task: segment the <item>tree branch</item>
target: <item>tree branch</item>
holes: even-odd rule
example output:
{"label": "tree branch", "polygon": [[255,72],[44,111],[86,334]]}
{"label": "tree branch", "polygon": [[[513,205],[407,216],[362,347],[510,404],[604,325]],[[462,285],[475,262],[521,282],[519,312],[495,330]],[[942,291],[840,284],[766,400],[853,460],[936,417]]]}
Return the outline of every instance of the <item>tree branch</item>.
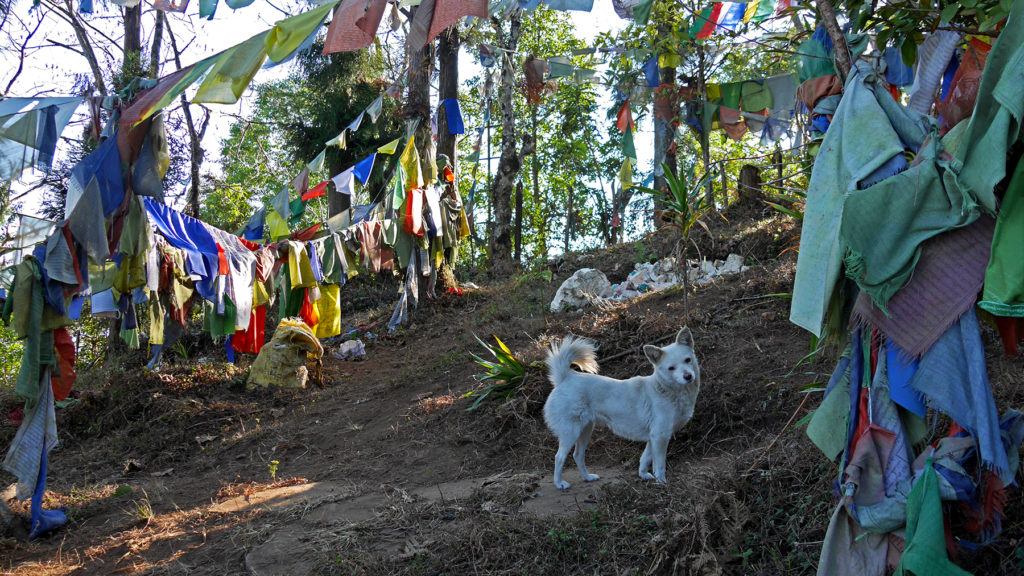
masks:
{"label": "tree branch", "polygon": [[40,16],[34,28],[29,32],[21,46],[19,52],[19,61],[17,69],[4,90],[4,94],[8,94],[10,91],[14,83],[21,74],[24,68],[24,64],[26,49],[29,42],[39,29],[43,20],[42,14]]}
{"label": "tree branch", "polygon": [[837,18],[830,0],[816,0],[816,4],[821,15],[823,23],[829,34],[833,42],[836,68],[841,80],[845,81],[852,67],[852,58],[845,38],[839,26]]}

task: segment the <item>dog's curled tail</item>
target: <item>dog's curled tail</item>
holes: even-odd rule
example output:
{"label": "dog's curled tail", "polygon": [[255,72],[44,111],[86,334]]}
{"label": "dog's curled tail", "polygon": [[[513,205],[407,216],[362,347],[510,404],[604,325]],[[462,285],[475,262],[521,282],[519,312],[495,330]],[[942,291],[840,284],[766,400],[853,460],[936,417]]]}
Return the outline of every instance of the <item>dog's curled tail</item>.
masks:
{"label": "dog's curled tail", "polygon": [[559,343],[552,344],[546,362],[549,369],[549,379],[555,387],[568,376],[571,371],[572,364],[576,364],[584,372],[597,373],[598,369],[594,344],[589,340],[569,335]]}

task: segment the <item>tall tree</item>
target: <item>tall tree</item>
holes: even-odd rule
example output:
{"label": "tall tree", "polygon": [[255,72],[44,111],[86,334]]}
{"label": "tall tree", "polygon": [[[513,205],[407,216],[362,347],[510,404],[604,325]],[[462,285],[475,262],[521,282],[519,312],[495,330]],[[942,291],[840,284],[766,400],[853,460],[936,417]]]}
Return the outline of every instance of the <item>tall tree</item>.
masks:
{"label": "tall tree", "polygon": [[511,203],[516,178],[521,170],[521,160],[517,147],[514,100],[516,90],[514,56],[518,47],[522,29],[522,10],[517,6],[512,9],[506,32],[503,20],[492,18],[492,24],[499,39],[501,66],[500,86],[501,150],[496,176],[491,189],[491,199],[493,206],[493,227],[489,241],[491,272],[497,277],[510,275],[515,270],[515,263],[512,258],[512,216]]}

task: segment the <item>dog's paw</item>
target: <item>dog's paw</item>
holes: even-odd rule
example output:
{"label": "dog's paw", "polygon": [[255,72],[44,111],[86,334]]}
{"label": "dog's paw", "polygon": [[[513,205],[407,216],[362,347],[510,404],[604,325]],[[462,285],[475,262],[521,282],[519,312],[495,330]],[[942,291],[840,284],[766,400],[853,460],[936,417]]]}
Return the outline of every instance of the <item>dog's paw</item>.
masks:
{"label": "dog's paw", "polygon": [[572,485],[568,482],[563,480],[564,481],[555,481],[554,484],[557,489],[562,490],[567,490]]}
{"label": "dog's paw", "polygon": [[600,476],[596,474],[591,474],[589,473],[584,476],[583,475],[583,480],[587,482],[592,482],[600,479]]}
{"label": "dog's paw", "polygon": [[646,480],[654,480],[655,478],[653,475],[648,472],[640,472],[639,475],[640,478]]}
{"label": "dog's paw", "polygon": [[655,477],[656,482],[662,484],[668,483],[667,482],[666,478],[663,474],[662,476]]}

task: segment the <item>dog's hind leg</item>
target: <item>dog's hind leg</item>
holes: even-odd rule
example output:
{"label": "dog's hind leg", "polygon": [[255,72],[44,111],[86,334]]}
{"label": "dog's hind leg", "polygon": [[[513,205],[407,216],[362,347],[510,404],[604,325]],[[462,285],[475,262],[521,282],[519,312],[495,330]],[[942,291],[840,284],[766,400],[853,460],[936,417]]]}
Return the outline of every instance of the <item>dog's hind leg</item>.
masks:
{"label": "dog's hind leg", "polygon": [[571,484],[561,479],[562,475],[564,464],[569,452],[573,445],[571,440],[565,440],[559,437],[559,447],[555,457],[555,462],[553,482],[556,487],[561,490],[565,490],[569,488]]}
{"label": "dog's hind leg", "polygon": [[652,462],[651,449],[651,443],[648,441],[640,458],[639,469],[638,474],[641,479],[649,480],[653,480],[654,476],[650,472]]}
{"label": "dog's hind leg", "polygon": [[588,473],[585,463],[585,452],[588,446],[595,424],[591,422],[583,428],[576,442],[574,452],[574,458],[583,480],[589,482],[595,481],[599,479],[599,475]]}

